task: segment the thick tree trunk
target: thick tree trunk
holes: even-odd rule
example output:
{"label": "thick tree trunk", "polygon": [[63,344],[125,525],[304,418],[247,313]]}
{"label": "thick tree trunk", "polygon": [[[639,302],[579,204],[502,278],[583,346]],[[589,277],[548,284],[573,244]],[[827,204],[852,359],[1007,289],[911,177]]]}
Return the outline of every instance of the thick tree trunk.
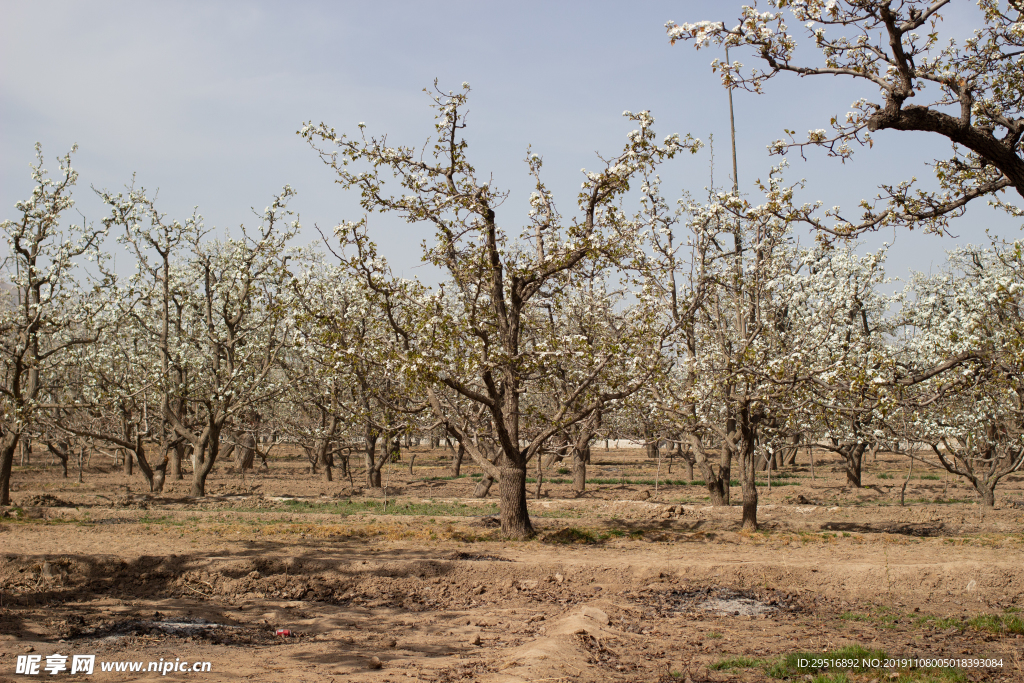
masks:
{"label": "thick tree trunk", "polygon": [[185,455],[186,445],[183,443],[177,443],[174,447],[170,454],[170,476],[172,480],[177,481],[183,480],[183,476],[181,468],[181,463]]}
{"label": "thick tree trunk", "polygon": [[521,467],[508,462],[508,458],[503,458],[504,462],[500,470],[499,490],[500,500],[501,533],[503,537],[514,540],[525,540],[531,538],[535,535],[528,513],[526,495],[526,470],[525,465]]}
{"label": "thick tree trunk", "polygon": [[205,497],[205,486],[207,478],[212,470],[218,456],[221,431],[220,426],[211,429],[208,440],[198,455],[194,457],[194,468],[191,495],[195,497]]}
{"label": "thick tree trunk", "polygon": [[165,449],[161,460],[152,467],[152,476],[151,491],[155,493],[162,493],[164,488],[166,477],[166,471],[170,460],[167,450]]}
{"label": "thick tree trunk", "polygon": [[379,469],[369,468],[367,475],[367,487],[374,489],[378,489],[382,488],[382,474]]}
{"label": "thick tree trunk", "polygon": [[[586,453],[573,448],[572,463],[573,483],[572,487],[576,497],[584,493],[586,485],[586,466],[587,462]],[[590,446],[586,446],[584,451],[588,451]]]}
{"label": "thick tree trunk", "polygon": [[785,449],[782,461],[783,466],[795,466],[796,462],[796,458],[799,450],[799,445],[801,441],[801,434],[798,433],[791,436],[788,440],[791,445]]}
{"label": "thick tree trunk", "polygon": [[0,442],[0,505],[11,505],[10,492],[10,483],[13,464],[15,453],[19,442],[20,434],[13,432],[7,432]]}
{"label": "thick tree trunk", "polygon": [[720,473],[716,475],[713,468],[710,463],[703,461],[697,464],[703,476],[710,496],[710,501],[713,506],[728,506],[728,480],[723,481]]}
{"label": "thick tree trunk", "polygon": [[126,449],[122,449],[124,456],[123,470],[125,475],[129,476],[133,476],[133,464],[134,460],[133,453]]}
{"label": "thick tree trunk", "polygon": [[855,488],[861,488],[862,484],[862,468],[863,456],[867,446],[863,441],[840,448],[840,451],[844,459],[847,482],[847,486]]}
{"label": "thick tree trunk", "polygon": [[[370,489],[377,488],[381,488],[381,474],[380,470],[377,466],[375,452],[377,443],[379,436],[373,434],[367,429],[366,439],[365,454],[367,485]],[[386,441],[384,447],[386,448]]]}
{"label": "thick tree trunk", "polygon": [[[240,434],[236,433],[230,433],[226,436],[232,440],[237,442],[237,446],[232,447],[235,452],[235,464],[237,469],[242,472],[253,469],[255,453],[255,439],[251,434],[247,433]],[[229,452],[225,452],[226,458]]]}
{"label": "thick tree trunk", "polygon": [[197,453],[193,450],[193,477],[190,495],[194,497],[201,497],[205,496],[205,490],[206,476],[203,472],[204,467],[207,456],[202,452]]}
{"label": "thick tree trunk", "polygon": [[659,442],[656,440],[652,442],[649,439],[654,438],[647,435],[650,432],[645,432],[645,439],[648,439],[645,445],[645,451],[647,459],[658,459],[659,455]]}
{"label": "thick tree trunk", "polygon": [[994,508],[995,502],[994,489],[995,485],[994,483],[990,485],[980,481],[973,482],[973,484],[981,499],[981,508]]}

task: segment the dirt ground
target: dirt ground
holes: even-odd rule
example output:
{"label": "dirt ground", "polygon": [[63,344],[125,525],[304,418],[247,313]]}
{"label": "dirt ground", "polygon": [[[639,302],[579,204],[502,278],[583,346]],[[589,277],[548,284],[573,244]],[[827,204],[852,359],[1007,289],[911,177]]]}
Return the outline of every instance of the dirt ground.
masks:
{"label": "dirt ground", "polygon": [[[740,507],[711,508],[704,486],[684,483],[685,469],[645,459],[640,450],[595,448],[585,496],[571,496],[568,472],[547,472],[540,498],[530,482],[530,507],[538,538],[525,542],[502,542],[495,527],[496,499],[472,499],[476,468],[466,464],[463,478],[448,479],[448,453],[415,448],[383,473],[387,492],[360,488],[361,470],[326,484],[285,448],[274,451],[267,471],[242,479],[220,467],[210,476],[207,499],[188,499],[189,481],[170,481],[163,495],[150,496],[139,473],[130,478],[95,455],[81,482],[42,461],[14,469],[14,507],[0,510],[0,681],[48,680],[383,681],[828,681],[1024,681],[1024,491],[1024,474],[1013,475],[997,489],[997,507],[985,512],[967,485],[916,466],[902,508],[897,501],[907,460],[884,454],[867,464],[863,490],[846,490],[839,462],[817,452],[813,475],[803,452],[798,466],[773,475],[772,490],[761,487],[760,533],[739,533]],[[95,655],[94,674],[47,673],[48,655]],[[149,662],[210,662],[210,672],[147,672]],[[890,659],[959,659],[956,669],[908,666]],[[840,660],[866,651],[880,663],[852,668]],[[832,667],[800,666],[793,653],[832,659]],[[39,656],[39,675],[18,675],[18,660]],[[109,662],[142,662],[142,671],[100,671]]]}

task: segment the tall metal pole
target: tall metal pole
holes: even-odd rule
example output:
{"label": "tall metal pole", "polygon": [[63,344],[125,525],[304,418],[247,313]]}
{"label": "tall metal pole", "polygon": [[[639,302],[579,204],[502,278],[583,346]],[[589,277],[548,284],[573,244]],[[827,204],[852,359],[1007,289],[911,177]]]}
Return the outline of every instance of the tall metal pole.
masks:
{"label": "tall metal pole", "polygon": [[[734,183],[733,187],[734,193],[738,194],[738,179],[737,162],[736,139],[733,103],[732,89],[731,85],[728,89],[731,134],[732,152],[733,176]],[[732,64],[729,61],[728,47],[726,46],[725,51],[727,64]]]}

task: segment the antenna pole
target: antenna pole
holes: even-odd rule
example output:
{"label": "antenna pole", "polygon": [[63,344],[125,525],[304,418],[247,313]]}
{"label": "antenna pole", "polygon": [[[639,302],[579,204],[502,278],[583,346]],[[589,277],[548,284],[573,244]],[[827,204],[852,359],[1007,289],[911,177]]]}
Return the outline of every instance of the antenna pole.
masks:
{"label": "antenna pole", "polygon": [[[738,178],[737,161],[736,140],[732,88],[730,84],[728,91],[731,135],[732,151],[733,177],[734,182],[733,185],[734,193],[738,194]],[[728,48],[729,47],[725,46],[726,62],[729,63]]]}

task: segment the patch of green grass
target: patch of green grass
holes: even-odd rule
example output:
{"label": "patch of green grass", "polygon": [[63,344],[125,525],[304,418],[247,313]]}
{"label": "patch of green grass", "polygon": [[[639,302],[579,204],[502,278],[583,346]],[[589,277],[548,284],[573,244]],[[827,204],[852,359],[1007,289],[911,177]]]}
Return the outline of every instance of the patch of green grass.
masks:
{"label": "patch of green grass", "polygon": [[706,637],[709,639],[719,639],[723,638],[723,634],[719,632],[715,631],[712,631],[708,633]]}
{"label": "patch of green grass", "polygon": [[557,473],[561,475],[566,475],[570,473],[570,469],[563,467],[559,468],[558,467]]}
{"label": "patch of green grass", "polygon": [[886,473],[880,473],[877,475],[879,479],[887,480],[891,480],[894,478],[892,474]]}
{"label": "patch of green grass", "polygon": [[963,631],[970,628],[1002,635],[1011,635],[1024,634],[1024,619],[1012,608],[1008,609],[1002,614],[991,614],[979,615],[966,620],[956,616],[940,617],[925,615],[902,614],[894,612],[883,606],[879,606],[873,609],[873,614],[846,612],[838,616],[842,620],[851,621],[872,622],[883,628],[891,628],[900,622],[909,623],[917,627],[925,627],[941,630],[955,629]]}
{"label": "patch of green grass", "polygon": [[740,668],[750,668],[759,667],[764,665],[764,660],[743,656],[736,656],[721,660],[711,665],[708,669],[716,671]]}
{"label": "patch of green grass", "polygon": [[1007,612],[1001,615],[980,615],[971,619],[967,622],[970,626],[978,630],[984,630],[999,634],[1024,634],[1024,620],[1016,613]]}
{"label": "patch of green grass", "polygon": [[421,478],[416,480],[417,481],[425,482],[434,481],[448,481],[467,478],[473,475],[460,474],[456,476],[449,475],[441,476],[433,476]]}
{"label": "patch of green grass", "polygon": [[922,475],[917,478],[920,480],[940,480],[943,478],[938,475],[934,474],[925,474],[927,475]]}

